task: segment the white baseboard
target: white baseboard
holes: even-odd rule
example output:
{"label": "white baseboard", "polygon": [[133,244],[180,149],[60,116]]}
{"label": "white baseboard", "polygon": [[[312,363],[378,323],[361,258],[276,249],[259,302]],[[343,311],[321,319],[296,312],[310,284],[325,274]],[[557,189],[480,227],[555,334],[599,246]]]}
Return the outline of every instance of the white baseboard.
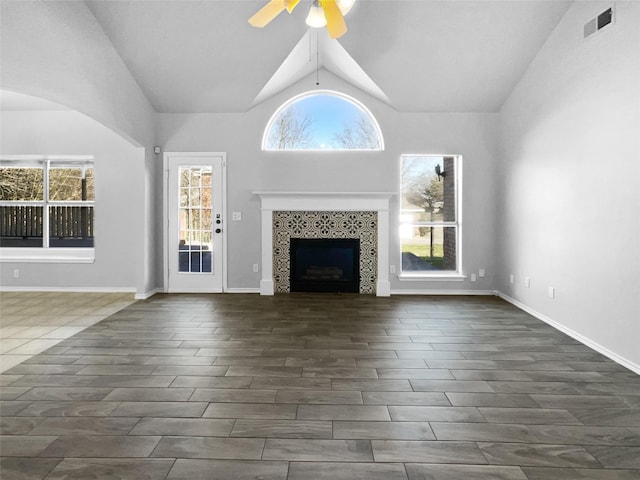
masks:
{"label": "white baseboard", "polygon": [[149,298],[157,293],[162,293],[164,289],[160,288],[155,288],[155,289],[142,293],[136,293],[134,298],[137,300],[145,300]]}
{"label": "white baseboard", "polygon": [[260,288],[227,288],[224,292],[224,293],[237,294],[260,294]]}
{"label": "white baseboard", "polygon": [[408,290],[402,289],[404,290],[392,290],[390,295],[459,295],[463,296],[468,295],[474,295],[491,296],[495,294],[493,290],[450,290],[430,289]]}
{"label": "white baseboard", "polygon": [[80,293],[84,292],[91,293],[136,293],[136,287],[53,287],[31,286],[0,286],[0,291],[9,292],[55,292]]}
{"label": "white baseboard", "polygon": [[617,363],[640,375],[640,366],[619,355],[594,341],[546,316],[522,303],[499,291],[492,292],[497,296],[544,322],[567,335],[607,357]]}

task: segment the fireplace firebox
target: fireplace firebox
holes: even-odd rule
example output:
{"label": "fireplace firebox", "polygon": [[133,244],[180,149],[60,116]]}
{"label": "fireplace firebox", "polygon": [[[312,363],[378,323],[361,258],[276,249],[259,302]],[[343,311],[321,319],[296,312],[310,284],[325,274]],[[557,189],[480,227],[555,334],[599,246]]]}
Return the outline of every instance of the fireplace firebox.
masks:
{"label": "fireplace firebox", "polygon": [[360,239],[312,239],[290,238],[290,257],[291,265],[290,292],[358,293],[360,288]]}

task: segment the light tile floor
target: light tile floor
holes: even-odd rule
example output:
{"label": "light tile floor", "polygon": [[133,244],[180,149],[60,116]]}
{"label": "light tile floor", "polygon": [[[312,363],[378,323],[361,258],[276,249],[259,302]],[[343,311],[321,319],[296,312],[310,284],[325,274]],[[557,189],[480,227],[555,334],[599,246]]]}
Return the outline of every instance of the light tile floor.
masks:
{"label": "light tile floor", "polygon": [[134,302],[134,293],[74,293],[52,292],[0,292],[0,372],[3,372],[25,361],[107,317],[121,310]]}

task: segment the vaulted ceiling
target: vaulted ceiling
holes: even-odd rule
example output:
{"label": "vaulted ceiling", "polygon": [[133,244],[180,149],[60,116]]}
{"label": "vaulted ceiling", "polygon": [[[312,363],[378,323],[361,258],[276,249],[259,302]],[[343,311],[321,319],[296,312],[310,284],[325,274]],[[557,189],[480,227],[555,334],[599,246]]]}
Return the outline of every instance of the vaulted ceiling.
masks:
{"label": "vaulted ceiling", "polygon": [[311,0],[303,0],[290,16],[286,11],[263,29],[252,28],[246,20],[268,0],[85,0],[89,7],[156,111],[169,113],[242,112],[304,78],[309,78],[309,89],[314,89],[316,72],[328,71],[399,110],[409,112],[495,112],[499,109],[569,5],[571,1],[487,0],[358,0],[346,19],[350,31],[338,40],[330,40],[324,30],[309,29],[304,22]]}

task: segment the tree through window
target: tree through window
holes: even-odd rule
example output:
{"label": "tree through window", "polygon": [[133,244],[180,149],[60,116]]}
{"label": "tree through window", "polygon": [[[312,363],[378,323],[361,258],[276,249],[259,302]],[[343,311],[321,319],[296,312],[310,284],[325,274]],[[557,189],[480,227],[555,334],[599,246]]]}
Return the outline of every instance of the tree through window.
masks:
{"label": "tree through window", "polygon": [[362,105],[349,97],[335,92],[322,91],[309,93],[295,98],[286,103],[276,112],[267,126],[263,142],[263,150],[383,150],[382,136],[378,125],[371,113]]}
{"label": "tree through window", "polygon": [[93,157],[53,157],[15,156],[0,159],[0,248],[27,247],[43,248],[56,247],[94,248],[94,210],[95,198]]}
{"label": "tree through window", "polygon": [[460,169],[460,156],[402,155],[401,160],[401,195],[400,230],[402,261],[402,272],[406,274],[446,272],[458,272],[460,267],[458,248],[460,231],[460,221],[458,213],[458,173]]}

